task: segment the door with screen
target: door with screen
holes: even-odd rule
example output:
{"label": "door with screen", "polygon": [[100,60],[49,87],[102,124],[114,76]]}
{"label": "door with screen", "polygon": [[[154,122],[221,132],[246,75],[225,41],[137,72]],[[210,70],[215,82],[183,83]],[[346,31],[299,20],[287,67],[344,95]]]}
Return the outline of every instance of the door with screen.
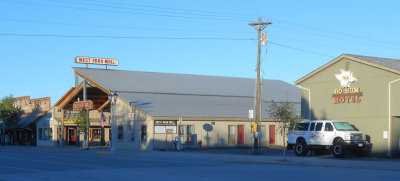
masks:
{"label": "door with screen", "polygon": [[269,128],[269,140],[270,144],[275,144],[275,125],[270,125]]}

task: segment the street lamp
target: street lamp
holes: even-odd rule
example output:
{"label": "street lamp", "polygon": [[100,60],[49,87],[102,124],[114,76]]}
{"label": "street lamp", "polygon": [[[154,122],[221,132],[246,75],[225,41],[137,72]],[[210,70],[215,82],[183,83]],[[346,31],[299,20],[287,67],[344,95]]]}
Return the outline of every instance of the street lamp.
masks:
{"label": "street lamp", "polygon": [[116,132],[115,131],[115,107],[118,95],[115,91],[113,92],[111,92],[108,96],[109,101],[110,99],[110,107],[112,119],[111,138],[111,145],[110,151],[113,152],[115,151],[115,140],[116,142],[115,136],[114,136]]}

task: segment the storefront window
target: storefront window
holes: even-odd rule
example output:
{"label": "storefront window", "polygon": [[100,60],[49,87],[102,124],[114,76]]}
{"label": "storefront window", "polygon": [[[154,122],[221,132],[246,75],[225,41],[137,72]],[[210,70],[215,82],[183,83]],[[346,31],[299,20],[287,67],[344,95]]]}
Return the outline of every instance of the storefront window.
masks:
{"label": "storefront window", "polygon": [[122,142],[123,138],[123,126],[118,126],[118,140],[121,140]]}
{"label": "storefront window", "polygon": [[147,137],[147,126],[146,125],[142,125],[141,128],[141,140],[142,142],[146,141]]}
{"label": "storefront window", "polygon": [[48,138],[48,128],[43,128],[43,140],[47,140]]}
{"label": "storefront window", "polygon": [[187,125],[187,141],[189,144],[193,144],[194,138],[193,139],[194,132],[195,128],[194,130],[194,125]]}
{"label": "storefront window", "polygon": [[94,139],[101,139],[101,130],[98,128],[94,129],[93,127],[92,132],[91,138]]}
{"label": "storefront window", "polygon": [[232,125],[229,125],[228,128],[228,144],[234,144],[235,142],[236,130],[236,126]]}
{"label": "storefront window", "polygon": [[52,128],[49,128],[48,139],[48,140],[52,140]]}
{"label": "storefront window", "polygon": [[42,128],[39,128],[38,135],[38,139],[41,140],[43,139],[43,134],[42,136],[43,133]]}
{"label": "storefront window", "polygon": [[265,127],[263,124],[261,127],[260,125],[260,131],[263,139],[264,137],[265,139]]}

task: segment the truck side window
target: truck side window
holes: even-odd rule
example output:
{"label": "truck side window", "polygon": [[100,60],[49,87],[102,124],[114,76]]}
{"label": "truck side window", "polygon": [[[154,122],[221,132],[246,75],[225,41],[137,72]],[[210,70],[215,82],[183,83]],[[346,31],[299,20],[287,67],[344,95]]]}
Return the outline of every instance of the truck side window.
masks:
{"label": "truck side window", "polygon": [[310,128],[309,132],[310,131],[314,131],[315,125],[317,123],[311,123]]}
{"label": "truck side window", "polygon": [[322,127],[323,123],[317,123],[315,130],[316,131],[321,131],[322,129]]}
{"label": "truck side window", "polygon": [[307,131],[309,127],[310,123],[298,123],[298,125],[297,123],[294,129],[294,130],[299,131]]}
{"label": "truck side window", "polygon": [[332,124],[330,123],[326,123],[325,126],[325,131],[333,131],[334,130]]}

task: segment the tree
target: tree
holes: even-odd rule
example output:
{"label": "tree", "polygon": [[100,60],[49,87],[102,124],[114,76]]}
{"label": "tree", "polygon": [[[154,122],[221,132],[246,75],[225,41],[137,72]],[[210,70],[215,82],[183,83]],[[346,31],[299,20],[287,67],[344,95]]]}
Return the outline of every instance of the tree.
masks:
{"label": "tree", "polygon": [[277,103],[273,102],[270,106],[268,112],[270,116],[271,117],[275,119],[278,123],[278,133],[283,137],[283,141],[284,145],[283,152],[284,161],[286,161],[286,141],[285,139],[287,135],[288,129],[288,128],[292,128],[296,120],[297,121],[302,120],[301,116],[296,115],[296,109],[293,103],[286,102],[284,103]]}
{"label": "tree", "polygon": [[[87,141],[89,140],[86,140],[87,139],[88,129],[87,131],[88,124],[87,119],[89,119],[89,110],[83,109],[81,109],[76,119],[76,123],[78,127],[79,132],[78,130],[77,134],[80,135],[80,133],[84,133],[85,138],[86,142]],[[79,136],[78,137],[79,139]]]}
{"label": "tree", "polygon": [[23,113],[23,112],[20,107],[19,107],[15,105],[15,101],[12,95],[8,96],[6,96],[1,100],[0,107],[0,120],[2,120],[3,121],[2,126],[3,131],[2,132],[2,139],[1,141],[3,145],[5,141],[5,133],[6,129],[14,126],[18,123],[21,118],[21,116]]}

